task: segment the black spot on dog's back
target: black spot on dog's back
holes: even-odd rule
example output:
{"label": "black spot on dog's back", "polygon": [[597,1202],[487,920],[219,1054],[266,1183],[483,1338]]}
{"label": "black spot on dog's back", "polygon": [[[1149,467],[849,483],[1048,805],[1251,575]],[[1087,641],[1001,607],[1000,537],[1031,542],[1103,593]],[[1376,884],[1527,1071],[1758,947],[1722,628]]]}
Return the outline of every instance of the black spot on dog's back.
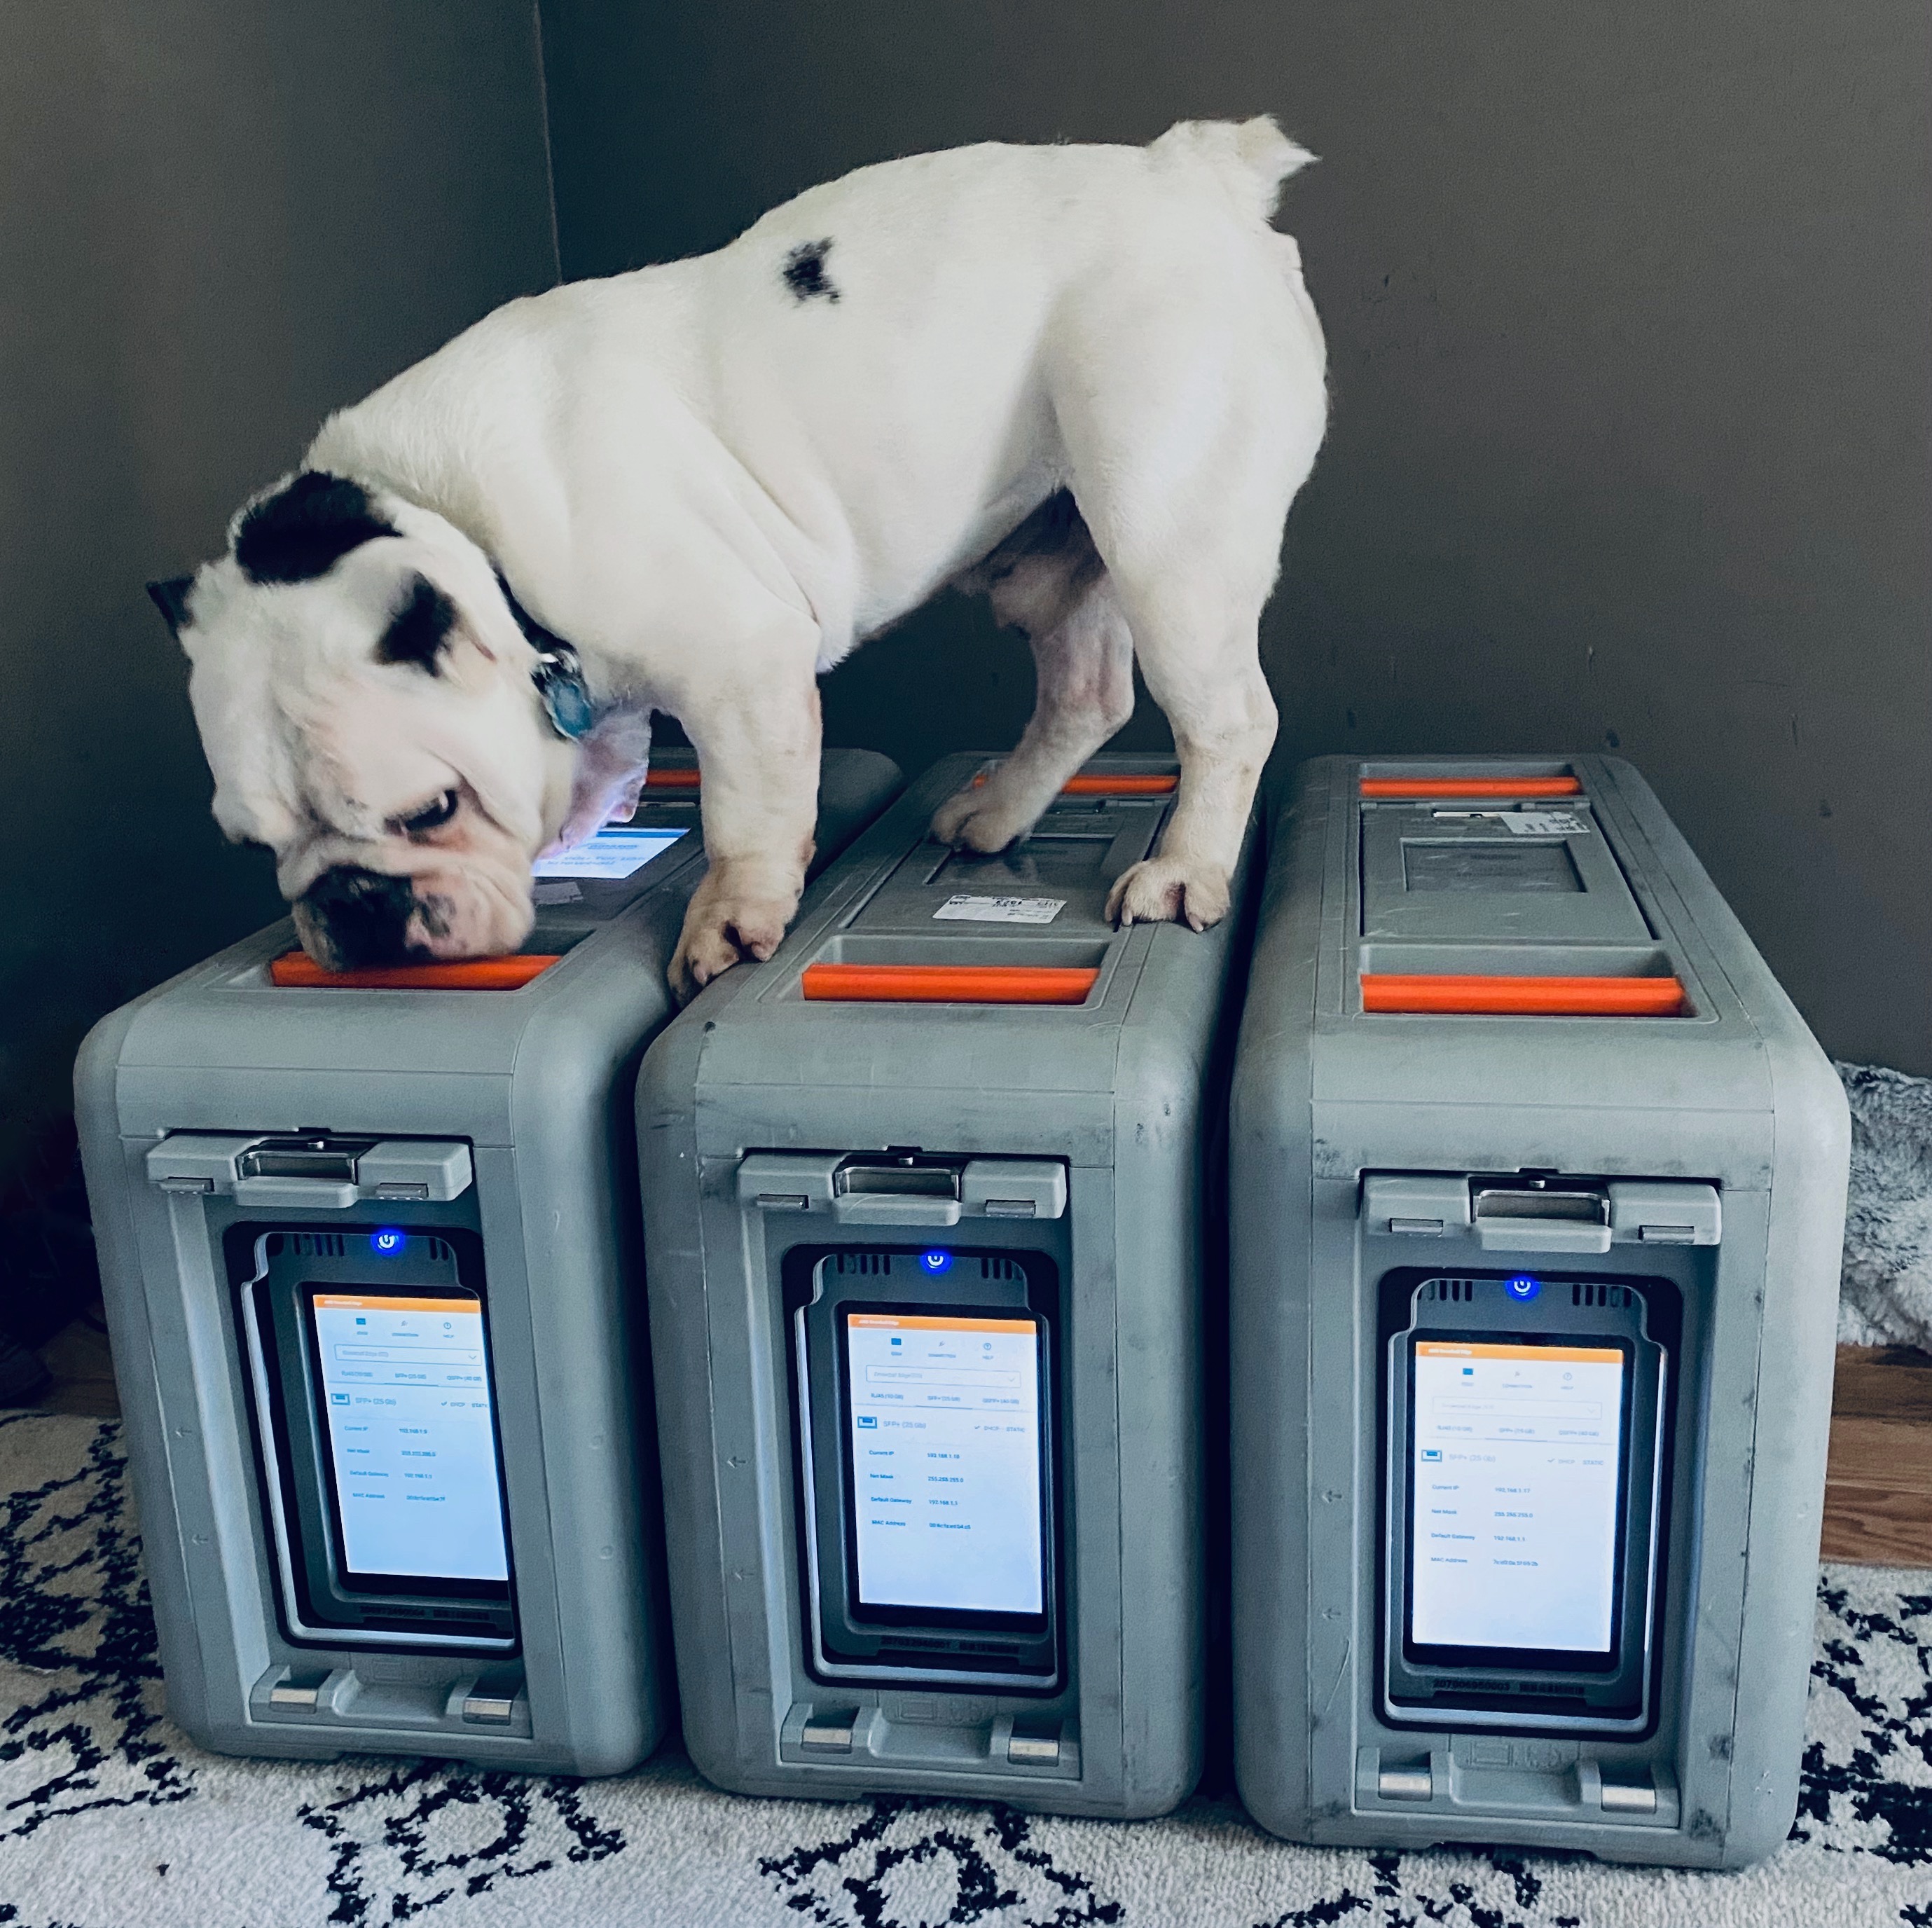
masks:
{"label": "black spot on dog's back", "polygon": [[376,660],[386,664],[411,663],[432,674],[438,673],[440,658],[458,614],[451,599],[426,578],[418,575],[410,596],[390,622],[376,645]]}
{"label": "black spot on dog's back", "polygon": [[319,471],[304,471],[281,490],[248,509],[237,529],[234,544],[235,558],[248,580],[258,584],[296,583],[320,577],[348,551],[368,540],[398,535],[398,530],[376,513],[367,491],[351,479]]}
{"label": "black spot on dog's back", "polygon": [[839,291],[825,272],[825,260],[833,243],[829,237],[814,242],[799,244],[788,253],[781,275],[784,284],[800,303],[812,299],[824,299],[836,304],[840,299]]}

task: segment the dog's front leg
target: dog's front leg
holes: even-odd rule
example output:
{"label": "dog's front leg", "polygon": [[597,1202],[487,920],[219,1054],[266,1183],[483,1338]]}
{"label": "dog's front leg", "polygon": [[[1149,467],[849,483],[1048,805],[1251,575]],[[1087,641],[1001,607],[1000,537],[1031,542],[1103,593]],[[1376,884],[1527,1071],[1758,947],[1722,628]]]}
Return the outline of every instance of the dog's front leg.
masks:
{"label": "dog's front leg", "polygon": [[714,978],[747,957],[763,962],[776,949],[796,910],[812,853],[821,736],[818,694],[808,659],[796,673],[746,677],[745,685],[712,701],[694,700],[679,715],[698,752],[704,776],[700,800],[709,869],[688,908],[669,976],[674,995],[685,1002]]}

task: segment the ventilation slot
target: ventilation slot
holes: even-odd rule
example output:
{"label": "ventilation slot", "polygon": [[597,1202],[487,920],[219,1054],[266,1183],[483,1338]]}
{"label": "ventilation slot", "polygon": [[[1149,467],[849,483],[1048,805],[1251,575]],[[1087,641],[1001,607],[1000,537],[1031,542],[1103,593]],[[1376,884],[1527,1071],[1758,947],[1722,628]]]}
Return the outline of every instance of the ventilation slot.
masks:
{"label": "ventilation slot", "polygon": [[888,1275],[891,1270],[890,1254],[867,1252],[841,1253],[836,1257],[837,1269],[840,1274],[866,1276]]}
{"label": "ventilation slot", "polygon": [[286,1235],[288,1246],[295,1257],[340,1258],[346,1255],[346,1243],[342,1235],[330,1233],[299,1233]]}
{"label": "ventilation slot", "polygon": [[439,1238],[430,1236],[428,1240],[430,1256],[434,1262],[441,1264],[453,1264],[454,1261],[454,1251],[447,1242]]}
{"label": "ventilation slot", "polygon": [[1426,1290],[1425,1298],[1440,1302],[1467,1302],[1473,1299],[1474,1287],[1472,1281],[1464,1279],[1442,1279],[1431,1282]]}
{"label": "ventilation slot", "polygon": [[999,1281],[1023,1280],[1024,1275],[1022,1269],[1010,1260],[997,1257],[981,1259],[982,1278]]}
{"label": "ventilation slot", "polygon": [[1621,1309],[1630,1303],[1628,1289],[1618,1286],[1576,1283],[1572,1287],[1572,1302],[1574,1305]]}

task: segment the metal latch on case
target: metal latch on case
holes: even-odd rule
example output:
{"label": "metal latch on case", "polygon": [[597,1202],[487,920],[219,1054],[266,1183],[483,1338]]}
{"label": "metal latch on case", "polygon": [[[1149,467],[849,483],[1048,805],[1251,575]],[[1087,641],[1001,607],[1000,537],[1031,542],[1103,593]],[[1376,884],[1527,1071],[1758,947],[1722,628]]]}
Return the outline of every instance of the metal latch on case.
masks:
{"label": "metal latch on case", "polygon": [[1608,1202],[1600,1187],[1561,1179],[1532,1178],[1512,1182],[1472,1182],[1472,1219],[1480,1245],[1486,1250],[1595,1254],[1609,1251],[1612,1237]]}
{"label": "metal latch on case", "polygon": [[460,1141],[350,1137],[321,1133],[229,1134],[180,1131],[168,1134],[146,1155],[149,1182],[165,1192],[232,1195],[239,1202],[260,1206],[306,1210],[344,1210],[362,1201],[447,1201],[460,1196],[472,1182],[470,1148]]}

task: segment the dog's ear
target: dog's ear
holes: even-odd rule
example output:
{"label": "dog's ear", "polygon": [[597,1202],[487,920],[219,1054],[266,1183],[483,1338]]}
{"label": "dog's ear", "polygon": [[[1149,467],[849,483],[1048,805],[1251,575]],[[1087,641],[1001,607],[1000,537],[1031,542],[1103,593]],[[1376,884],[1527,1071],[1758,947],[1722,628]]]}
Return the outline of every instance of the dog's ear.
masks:
{"label": "dog's ear", "polygon": [[410,664],[432,675],[440,674],[444,653],[448,649],[458,612],[450,598],[419,573],[414,576],[409,594],[376,642],[376,659],[386,664]]}
{"label": "dog's ear", "polygon": [[322,471],[304,471],[246,508],[236,522],[231,540],[234,557],[248,580],[256,584],[297,583],[322,576],[344,554],[366,541],[400,534],[397,529],[376,512],[368,493],[355,481]]}
{"label": "dog's ear", "polygon": [[195,578],[190,575],[146,584],[147,592],[167,622],[171,631],[178,640],[181,632],[190,620],[188,607],[188,597]]}

